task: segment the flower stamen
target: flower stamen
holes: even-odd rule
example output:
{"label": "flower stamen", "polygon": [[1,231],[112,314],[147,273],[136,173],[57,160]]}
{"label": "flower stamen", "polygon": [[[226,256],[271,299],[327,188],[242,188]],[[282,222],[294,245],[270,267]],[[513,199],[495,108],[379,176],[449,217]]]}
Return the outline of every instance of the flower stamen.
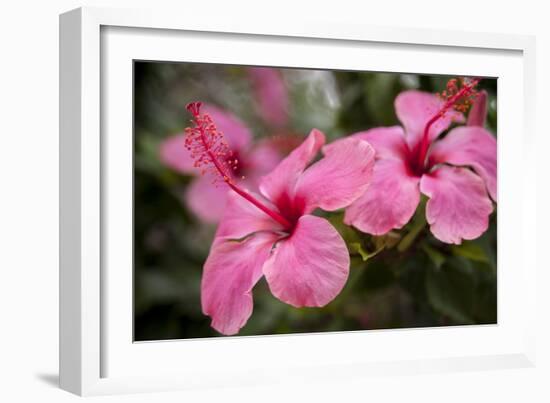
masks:
{"label": "flower stamen", "polygon": [[286,229],[291,228],[291,223],[279,213],[266,206],[246,191],[240,188],[234,180],[232,171],[236,171],[238,166],[238,159],[234,158],[234,154],[230,149],[227,142],[224,137],[222,132],[218,131],[215,124],[210,116],[206,113],[201,113],[200,109],[202,104],[201,102],[193,102],[188,104],[186,108],[193,116],[192,120],[193,126],[185,129],[186,137],[185,142],[186,148],[191,152],[191,157],[195,160],[194,165],[196,168],[200,168],[203,174],[209,172],[213,173],[215,178],[224,182],[235,192],[279,223]]}
{"label": "flower stamen", "polygon": [[429,132],[432,125],[444,116],[451,108],[459,112],[465,113],[473,103],[477,95],[476,87],[480,80],[477,78],[472,79],[462,78],[460,80],[454,79],[449,80],[445,89],[439,94],[437,94],[439,98],[445,101],[443,105],[428,121],[424,129],[418,153],[417,167],[422,170],[425,166],[427,153],[430,145]]}

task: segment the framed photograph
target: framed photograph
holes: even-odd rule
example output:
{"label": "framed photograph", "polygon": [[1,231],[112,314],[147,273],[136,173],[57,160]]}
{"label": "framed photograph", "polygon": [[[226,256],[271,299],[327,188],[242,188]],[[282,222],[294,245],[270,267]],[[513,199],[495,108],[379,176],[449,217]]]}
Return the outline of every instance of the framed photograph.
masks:
{"label": "framed photograph", "polygon": [[297,22],[284,25],[235,19],[180,21],[176,13],[84,8],[60,16],[60,238],[60,382],[63,389],[86,395],[292,382],[296,379],[343,379],[377,373],[400,374],[532,366],[534,361],[534,306],[536,263],[529,234],[535,232],[533,139],[534,41],[532,37]]}

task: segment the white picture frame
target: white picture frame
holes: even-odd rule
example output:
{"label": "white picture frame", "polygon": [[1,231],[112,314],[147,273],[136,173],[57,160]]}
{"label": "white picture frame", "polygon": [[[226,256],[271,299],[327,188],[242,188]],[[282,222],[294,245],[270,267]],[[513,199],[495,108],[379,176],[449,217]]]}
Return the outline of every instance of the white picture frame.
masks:
{"label": "white picture frame", "polygon": [[[409,29],[308,21],[273,22],[215,18],[184,20],[171,11],[128,10],[82,8],[60,16],[60,386],[78,395],[90,395],[302,381],[308,379],[344,379],[383,373],[400,374],[534,366],[535,359],[535,319],[525,312],[535,312],[536,266],[534,247],[527,234],[536,232],[535,187],[534,134],[535,40],[530,36]],[[146,343],[133,343],[131,336],[131,238],[122,230],[131,218],[124,211],[131,187],[123,185],[132,165],[127,133],[131,128],[131,83],[123,77],[132,59],[205,61],[227,63],[361,69],[472,75],[499,76],[499,323],[494,326],[463,327],[254,337]],[[514,228],[521,241],[514,251],[506,249],[511,240],[505,229]],[[522,169],[512,169],[508,164],[512,151],[523,160]],[[329,62],[322,62],[319,49],[343,56]],[[511,304],[507,297],[513,286],[522,299]],[[375,64],[354,56],[366,54],[381,56]],[[399,55],[422,55],[398,65]],[[188,47],[187,53],[173,51],[183,41]],[[446,54],[442,61],[434,56],[438,51]],[[469,63],[451,63],[465,56]],[[218,46],[219,52],[209,52],[207,47]],[[352,348],[363,345],[362,354]],[[112,243],[121,247],[113,254]],[[231,44],[223,49],[219,43]]]}

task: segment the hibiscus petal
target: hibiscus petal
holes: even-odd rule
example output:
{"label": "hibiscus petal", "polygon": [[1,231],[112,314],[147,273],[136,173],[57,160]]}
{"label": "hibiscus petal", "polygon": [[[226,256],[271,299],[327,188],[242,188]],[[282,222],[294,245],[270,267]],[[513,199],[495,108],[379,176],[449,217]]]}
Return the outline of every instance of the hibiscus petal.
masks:
{"label": "hibiscus petal", "polygon": [[335,298],[340,292],[345,284],[348,277],[350,261],[348,250],[344,241],[332,225],[325,219],[309,215],[304,215],[298,221],[290,237],[278,242],[264,266],[263,271],[271,291],[275,296],[284,302],[296,307],[322,307]]}
{"label": "hibiscus petal", "polygon": [[479,176],[484,180],[490,195],[493,200],[497,201],[497,142],[493,135],[482,127],[472,126],[460,127],[451,130],[447,136],[439,141],[435,142],[430,153],[430,162],[434,164],[439,163],[448,163],[454,165],[467,165],[474,169]]}
{"label": "hibiscus petal", "polygon": [[191,155],[185,145],[185,134],[178,134],[167,138],[160,144],[159,155],[161,162],[162,162],[169,167],[181,173],[190,175],[193,174],[199,174],[200,170],[193,166],[195,161],[191,158]]}
{"label": "hibiscus petal", "polygon": [[[225,205],[225,210],[217,230],[216,237],[223,237],[227,239],[239,239],[256,232],[265,231],[282,231],[282,226],[265,213],[236,193],[229,191],[226,197],[227,201]],[[250,192],[256,199],[261,201],[265,205],[275,210],[277,209],[259,195]]]}
{"label": "hibiscus petal", "polygon": [[234,151],[239,151],[247,148],[250,144],[252,139],[252,135],[250,130],[242,121],[232,114],[217,107],[209,104],[202,104],[202,111],[210,115],[219,132],[222,132],[230,148]]}
{"label": "hibiscus petal", "polygon": [[260,177],[267,174],[273,170],[281,160],[282,158],[281,154],[274,143],[270,141],[262,141],[255,146],[248,154],[246,158],[247,169],[248,177],[254,176],[258,180],[255,182],[259,182]]}
{"label": "hibiscus petal", "polygon": [[[440,110],[444,102],[435,95],[430,93],[413,90],[402,92],[395,98],[395,108],[398,119],[401,121],[406,130],[408,146],[412,149],[416,146],[422,137],[424,129],[429,120]],[[446,112],[444,116],[437,120],[430,128],[429,137],[431,142],[441,133],[448,128],[452,122],[464,122],[464,117],[461,113],[451,110]]]}
{"label": "hibiscus petal", "polygon": [[303,173],[298,179],[295,190],[295,197],[304,200],[306,213],[317,207],[330,211],[348,206],[365,192],[371,181],[374,162],[374,149],[366,141],[356,138],[345,138],[328,147],[324,147],[325,157],[308,168]]}
{"label": "hibiscus petal", "polygon": [[420,190],[430,198],[427,203],[426,208],[427,221],[431,226],[431,230],[434,236],[444,242],[449,243],[460,244],[463,239],[470,240],[478,237],[488,229],[489,216],[493,209],[491,201],[488,196],[483,180],[476,174],[466,168],[442,166],[433,172],[422,177],[420,184]]}
{"label": "hibiscus petal", "polygon": [[271,173],[263,177],[260,181],[260,192],[269,199],[275,202],[284,195],[288,196],[293,195],[295,185],[298,177],[315,156],[319,150],[325,143],[325,137],[323,133],[314,128],[304,142],[295,149],[284,159],[279,164]]}
{"label": "hibiscus petal", "polygon": [[408,152],[408,148],[405,139],[405,134],[403,128],[400,126],[395,126],[391,127],[379,127],[356,133],[351,136],[365,140],[375,149],[377,159],[383,158],[385,159],[390,158],[405,159]]}
{"label": "hibiscus petal", "polygon": [[418,186],[419,178],[410,174],[404,162],[396,159],[382,159],[375,163],[372,182],[366,192],[346,210],[344,220],[347,225],[351,225],[363,232],[375,235],[382,235],[393,229],[398,229],[404,226],[410,219],[415,211],[420,199],[420,194]]}
{"label": "hibiscus petal", "polygon": [[487,92],[484,90],[478,93],[468,115],[467,122],[467,126],[475,126],[484,127],[486,119],[487,113],[487,104],[488,96]]}
{"label": "hibiscus petal", "polygon": [[204,266],[201,287],[201,300],[203,313],[212,318],[211,326],[222,334],[229,335],[236,334],[245,325],[253,310],[252,289],[262,275],[262,266],[269,255],[273,244],[276,240],[276,235],[267,233],[259,233],[240,241],[217,239],[213,245]]}
{"label": "hibiscus petal", "polygon": [[213,179],[210,175],[204,175],[197,178],[190,183],[184,195],[185,202],[189,209],[201,220],[208,223],[217,223],[223,215],[226,203],[226,198],[229,188],[224,182],[212,183]]}
{"label": "hibiscus petal", "polygon": [[254,89],[260,114],[267,123],[277,127],[285,126],[288,122],[288,96],[287,89],[280,72],[276,69],[270,68],[257,67],[248,69],[249,76],[251,79]]}

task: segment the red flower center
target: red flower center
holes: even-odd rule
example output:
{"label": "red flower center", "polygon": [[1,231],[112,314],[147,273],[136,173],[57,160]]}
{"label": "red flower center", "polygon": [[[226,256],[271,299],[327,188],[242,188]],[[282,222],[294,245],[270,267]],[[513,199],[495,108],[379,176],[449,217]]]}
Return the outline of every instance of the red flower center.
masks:
{"label": "red flower center", "polygon": [[305,209],[305,201],[302,197],[298,196],[292,197],[286,193],[283,193],[275,202],[275,204],[283,216],[291,223],[291,227],[285,228],[288,230],[292,230],[296,224],[299,218],[304,215]]}

